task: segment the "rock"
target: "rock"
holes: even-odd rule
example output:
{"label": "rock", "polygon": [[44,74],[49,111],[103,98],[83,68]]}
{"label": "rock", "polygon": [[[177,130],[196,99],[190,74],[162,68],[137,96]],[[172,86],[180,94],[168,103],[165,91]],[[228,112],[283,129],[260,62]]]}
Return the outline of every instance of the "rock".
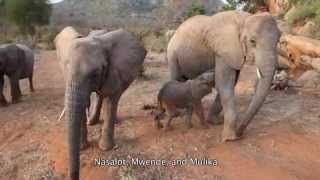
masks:
{"label": "rock", "polygon": [[296,33],[299,35],[300,35],[308,37],[313,37],[314,34],[318,31],[319,31],[319,29],[315,23],[311,21],[308,21],[304,26],[299,29],[298,29]]}
{"label": "rock", "polygon": [[287,8],[289,7],[289,3],[288,0],[268,0],[267,3],[270,13],[274,15],[278,15],[284,13]]}
{"label": "rock", "polygon": [[292,62],[289,61],[286,57],[279,55],[278,58],[278,68],[281,69],[290,69],[292,66]]}
{"label": "rock", "polygon": [[311,88],[316,88],[320,87],[320,73],[314,70],[309,70],[304,73],[298,78],[296,82],[300,85],[304,86],[302,87]]}
{"label": "rock", "polygon": [[319,72],[320,72],[320,58],[313,58],[309,56],[304,55],[302,56],[301,57],[301,63],[306,64],[304,65],[309,66]]}
{"label": "rock", "polygon": [[306,37],[302,36],[298,36],[287,34],[281,36],[280,41],[278,48],[278,50],[279,54],[285,57],[291,62],[293,63],[295,67],[299,67],[303,65],[302,61],[301,63],[301,58],[303,55],[307,55],[314,58],[316,57],[320,57],[320,41]]}

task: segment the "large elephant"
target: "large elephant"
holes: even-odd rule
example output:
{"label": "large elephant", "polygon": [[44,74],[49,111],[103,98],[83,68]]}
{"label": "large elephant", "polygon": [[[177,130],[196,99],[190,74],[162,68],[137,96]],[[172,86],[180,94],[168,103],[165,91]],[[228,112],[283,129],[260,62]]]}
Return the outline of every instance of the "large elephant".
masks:
{"label": "large elephant", "polygon": [[72,39],[67,58],[70,59],[67,73],[65,98],[66,116],[69,127],[69,157],[70,165],[69,174],[71,179],[79,179],[79,153],[80,149],[85,147],[87,143],[87,129],[85,121],[85,110],[89,102],[91,92],[96,92],[105,104],[106,117],[102,128],[102,134],[99,143],[100,150],[109,150],[113,148],[114,144],[114,128],[116,117],[118,103],[121,96],[137,76],[142,67],[146,53],[146,51],[140,43],[137,38],[130,33],[120,28],[119,30],[81,38],[76,38]]}
{"label": "large elephant", "polygon": [[34,91],[33,82],[33,76],[34,56],[33,51],[28,47],[24,45],[20,44],[4,44],[0,46],[0,106],[4,106],[8,104],[3,93],[4,83],[4,75],[8,76],[10,80],[11,90],[12,103],[17,103],[21,96],[21,92],[19,82],[20,78],[21,79],[29,78],[29,83],[30,91],[32,92]]}
{"label": "large elephant", "polygon": [[[55,43],[57,58],[59,62],[63,72],[64,76],[66,76],[70,70],[69,65],[71,60],[69,57],[69,53],[71,45],[73,41],[74,40],[78,38],[82,38],[85,36],[77,32],[73,27],[69,26],[63,29],[56,37],[54,41]],[[93,125],[97,123],[99,119],[102,105],[102,99],[97,93],[93,92],[92,91],[90,100],[88,104],[86,112],[87,122],[88,125]],[[88,37],[92,37],[101,35],[107,33],[107,31],[103,30],[92,30],[88,35]],[[65,114],[65,108],[64,108],[59,118],[60,121]],[[67,76],[63,78],[67,79]]]}
{"label": "large elephant", "polygon": [[[177,30],[168,45],[167,56],[172,79],[183,81],[186,79],[191,79],[211,68],[215,68],[216,87],[218,94],[209,111],[208,120],[213,121],[217,121],[217,117],[221,110],[223,110],[224,116],[224,126],[222,136],[223,141],[238,139],[262,105],[269,91],[273,77],[277,64],[277,54],[276,47],[280,36],[280,32],[274,19],[270,14],[266,13],[257,14],[253,15],[245,12],[231,11],[225,11],[212,16],[205,16],[201,15],[193,17],[184,22]],[[255,93],[248,107],[244,113],[237,114],[236,109],[234,93],[234,88],[238,78],[240,70],[245,62],[249,60],[254,60],[257,67],[258,82]]]}

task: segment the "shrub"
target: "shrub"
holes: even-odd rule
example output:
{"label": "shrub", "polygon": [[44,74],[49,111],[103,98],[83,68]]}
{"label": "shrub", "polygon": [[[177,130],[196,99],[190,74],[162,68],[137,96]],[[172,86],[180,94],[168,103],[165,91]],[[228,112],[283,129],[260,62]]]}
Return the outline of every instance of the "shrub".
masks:
{"label": "shrub", "polygon": [[317,16],[320,16],[320,1],[313,1],[315,2],[299,4],[293,11],[287,13],[286,17],[287,21],[290,25],[292,25],[298,22],[302,22],[306,20],[308,18],[317,18]]}
{"label": "shrub", "polygon": [[189,18],[193,16],[198,15],[205,14],[205,8],[203,4],[197,1],[193,1],[191,5],[187,10],[186,15],[187,18]]}
{"label": "shrub", "polygon": [[33,36],[35,33],[35,27],[40,25],[44,25],[49,23],[49,20],[51,11],[51,7],[48,3],[47,5],[47,0],[4,0],[4,4],[6,13],[6,18],[11,22],[12,22],[18,26],[21,32],[21,33],[26,35],[28,34]]}

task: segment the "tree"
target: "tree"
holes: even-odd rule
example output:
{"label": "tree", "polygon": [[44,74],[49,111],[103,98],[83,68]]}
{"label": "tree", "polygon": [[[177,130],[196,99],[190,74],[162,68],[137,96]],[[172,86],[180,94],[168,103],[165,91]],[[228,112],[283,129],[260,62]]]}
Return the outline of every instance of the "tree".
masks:
{"label": "tree", "polygon": [[233,10],[237,9],[241,7],[242,10],[252,13],[255,13],[257,9],[255,9],[259,6],[266,6],[266,1],[264,0],[226,0],[227,2],[227,3],[223,8],[223,10]]}
{"label": "tree", "polygon": [[49,23],[50,16],[51,12],[51,7],[48,3],[47,5],[47,0],[3,0],[5,5],[6,16],[9,21],[17,25],[22,34],[26,35],[28,34],[32,36],[35,34],[35,30],[37,26],[45,25]]}
{"label": "tree", "polygon": [[187,15],[186,13],[187,18],[189,18],[193,16],[198,15],[205,14],[205,8],[203,4],[198,2],[199,1],[193,1],[191,5],[187,11]]}

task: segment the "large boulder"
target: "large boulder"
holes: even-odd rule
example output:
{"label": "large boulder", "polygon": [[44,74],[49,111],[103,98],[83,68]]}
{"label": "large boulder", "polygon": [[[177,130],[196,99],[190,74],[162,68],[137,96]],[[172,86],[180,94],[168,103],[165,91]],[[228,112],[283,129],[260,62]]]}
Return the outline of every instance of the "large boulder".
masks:
{"label": "large boulder", "polygon": [[296,82],[300,85],[304,86],[302,87],[311,88],[319,88],[320,86],[320,73],[314,70],[309,70],[304,73],[298,78]]}
{"label": "large boulder", "polygon": [[305,25],[298,29],[297,30],[295,33],[298,33],[296,34],[304,36],[309,37],[313,37],[316,32],[320,30],[317,25],[313,22],[312,21],[308,21]]}

